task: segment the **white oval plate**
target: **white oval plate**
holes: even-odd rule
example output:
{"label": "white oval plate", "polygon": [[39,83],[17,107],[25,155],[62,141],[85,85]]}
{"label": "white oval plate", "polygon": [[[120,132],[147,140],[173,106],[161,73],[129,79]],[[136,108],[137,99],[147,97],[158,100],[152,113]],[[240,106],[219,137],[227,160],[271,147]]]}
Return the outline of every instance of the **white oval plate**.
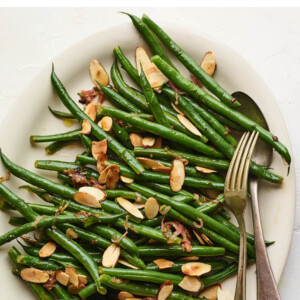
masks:
{"label": "white oval plate", "polygon": [[[32,146],[29,141],[30,134],[49,134],[67,131],[77,127],[66,128],[61,121],[52,116],[48,110],[48,105],[54,108],[64,109],[60,101],[53,91],[50,81],[51,63],[49,63],[32,82],[20,97],[0,128],[0,145],[5,154],[15,162],[29,169],[34,170],[33,162],[37,159],[59,159],[72,161],[78,151],[78,147],[70,146],[51,157],[45,154],[43,144]],[[229,92],[244,91],[258,103],[268,121],[271,130],[291,151],[291,146],[286,128],[274,97],[258,73],[240,56],[231,49],[215,41],[198,36],[197,29],[189,28],[188,24],[181,26],[181,30],[175,30],[169,25],[163,26],[169,34],[193,57],[200,61],[206,51],[212,50],[215,54],[218,66],[215,77]],[[98,33],[78,43],[64,52],[54,60],[55,70],[74,100],[78,100],[77,92],[86,89],[90,89],[93,85],[89,75],[89,62],[95,58],[99,59],[109,72],[114,57],[112,51],[115,45],[120,45],[125,53],[134,62],[134,54],[136,46],[145,45],[129,21],[125,25],[115,27]],[[278,283],[283,271],[291,243],[295,209],[295,180],[294,165],[292,164],[290,173],[281,186],[262,182],[259,191],[260,205],[264,232],[266,240],[277,241],[268,250],[275,277]],[[32,295],[28,288],[19,280],[12,275],[10,263],[6,253],[13,243],[0,247],[0,276],[1,280],[0,299],[14,299],[21,295],[23,300],[32,299]],[[247,279],[247,299],[256,299],[255,266],[248,268]],[[39,200],[23,190],[18,190],[18,186],[25,183],[13,177],[7,184],[15,192],[31,202]],[[272,165],[276,173],[286,177],[287,170],[278,154],[275,153]],[[1,212],[0,229],[1,234],[11,229],[7,213]],[[235,278],[232,278],[223,283],[223,288],[230,290],[234,294]],[[248,231],[252,232],[250,205],[248,204],[246,219]],[[188,76],[188,73],[175,58],[174,61],[181,71]],[[52,173],[44,171],[37,172],[54,178]],[[0,170],[2,175],[5,171],[1,165]]]}

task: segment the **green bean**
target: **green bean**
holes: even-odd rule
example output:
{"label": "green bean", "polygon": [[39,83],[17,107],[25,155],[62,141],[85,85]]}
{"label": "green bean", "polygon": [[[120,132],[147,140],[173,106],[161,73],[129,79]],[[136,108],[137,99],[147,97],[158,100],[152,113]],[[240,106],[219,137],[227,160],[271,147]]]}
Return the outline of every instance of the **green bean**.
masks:
{"label": "green bean", "polygon": [[137,117],[131,116],[127,113],[120,110],[104,106],[98,106],[98,113],[111,116],[127,122],[138,127],[145,129],[150,132],[172,141],[177,142],[177,143],[187,147],[201,153],[211,156],[215,158],[221,158],[224,156],[220,152],[208,146],[203,143],[188,136],[182,133],[166,127]]}
{"label": "green bean", "polygon": [[[109,287],[114,289],[123,291],[131,293],[136,295],[147,296],[156,297],[158,293],[159,289],[160,288],[154,285],[140,285],[134,282],[135,283],[122,282],[124,283],[115,282],[111,276],[107,275],[101,275],[99,279],[100,282]],[[172,291],[171,295],[168,298],[168,300],[196,300],[196,299],[176,291]]]}
{"label": "green bean", "polygon": [[99,274],[104,274],[116,277],[123,279],[127,279],[131,280],[142,281],[157,283],[163,284],[166,280],[170,280],[174,285],[178,285],[182,280],[183,276],[172,274],[166,273],[147,270],[137,270],[121,268],[107,268],[99,267]]}
{"label": "green bean", "polygon": [[229,277],[237,273],[237,268],[238,270],[237,264],[232,264],[225,269],[219,272],[212,275],[205,276],[201,277],[201,281],[205,288],[206,287],[215,284],[219,283]]}
{"label": "green bean", "polygon": [[136,69],[127,58],[122,51],[120,47],[121,46],[116,46],[113,51],[121,65],[126,71],[133,80],[139,85],[140,85],[140,78],[138,73]]}
{"label": "green bean", "polygon": [[[142,221],[141,224],[142,225],[148,226],[149,227],[153,227],[158,226],[160,225],[162,220],[162,216],[158,216],[152,219],[147,219]],[[143,239],[145,239],[144,237]]]}
{"label": "green bean", "polygon": [[81,299],[85,299],[91,296],[97,292],[97,291],[95,283],[91,283],[88,285],[79,292],[79,297],[80,295]]}
{"label": "green bean", "polygon": [[63,119],[75,119],[75,117],[71,114],[66,112],[62,112],[57,110],[52,109],[49,105],[48,108],[53,115],[58,118]]}
{"label": "green bean", "polygon": [[58,78],[54,72],[54,67],[51,74],[51,80],[55,90],[58,95],[63,103],[77,119],[81,122],[85,119],[91,124],[92,128],[92,134],[100,140],[107,139],[108,146],[114,153],[125,161],[135,172],[139,174],[145,170],[143,166],[137,161],[133,155],[129,153],[125,147],[123,146],[108,133],[104,131],[87,116],[70,97],[67,92],[63,85]]}
{"label": "green bean", "polygon": [[9,224],[14,226],[18,226],[26,224],[28,222],[27,219],[21,216],[11,216],[9,219]]}
{"label": "green bean", "polygon": [[273,147],[279,152],[288,164],[290,164],[291,160],[290,154],[285,146],[275,138],[273,134],[268,131],[255,122],[245,116],[239,112],[231,109],[225,104],[219,101],[215,98],[201,89],[185,78],[174,69],[163,61],[159,56],[155,56],[151,59],[163,73],[171,80],[182,90],[190,94],[196,99],[207,106],[211,109],[223,115],[229,119],[235,122],[241,126],[245,129],[251,131],[255,130],[260,133],[260,138]]}
{"label": "green bean", "polygon": [[46,231],[47,235],[51,238],[58,244],[73,255],[81,264],[85,266],[85,267],[92,277],[95,283],[96,283],[97,289],[100,294],[106,294],[106,290],[104,286],[98,281],[98,274],[97,265],[91,255],[88,254],[86,250],[79,245],[79,244],[72,240],[61,232],[60,230],[51,228],[47,228]]}
{"label": "green bean", "polygon": [[196,209],[202,212],[207,214],[211,213],[215,211],[219,208],[222,208],[222,206],[225,202],[224,194],[220,194],[215,200],[213,200],[206,202],[202,204],[198,207]]}
{"label": "green bean", "polygon": [[64,287],[57,283],[55,283],[52,289],[55,294],[60,300],[64,299],[65,300],[77,299],[79,298],[75,296],[70,294],[65,287]]}
{"label": "green bean", "polygon": [[77,129],[72,131],[64,133],[49,135],[34,135],[30,136],[30,139],[31,143],[40,143],[47,142],[62,141],[73,140],[79,137],[79,133],[81,129]]}
{"label": "green bean", "polygon": [[73,139],[73,140],[60,141],[56,141],[52,143],[45,148],[46,153],[49,155],[51,155],[55,153],[65,147],[77,141],[77,139]]}
{"label": "green bean", "polygon": [[82,134],[78,135],[80,136],[80,139],[83,145],[86,149],[87,152],[90,152],[91,150],[92,144],[92,140],[86,135]]}
{"label": "green bean", "polygon": [[229,93],[223,88],[209,75],[203,70],[197,62],[193,59],[181,48],[155,23],[146,15],[144,14],[142,19],[149,27],[154,33],[163,43],[178,59],[189,71],[207,87],[207,89],[217,96],[218,98],[229,106],[235,108],[239,107],[240,103]]}
{"label": "green bean", "polygon": [[117,122],[113,121],[112,129],[116,138],[127,148],[129,149],[133,149],[133,146],[130,140],[129,135],[122,127],[117,124]]}
{"label": "green bean", "polygon": [[[53,296],[45,289],[43,285],[35,283],[27,282],[26,283],[37,297],[38,299],[43,300],[54,300]],[[15,247],[13,247],[8,251],[8,255],[16,268],[18,274],[20,273],[23,268],[17,261],[17,257],[21,254]]]}
{"label": "green bean", "polygon": [[43,270],[48,270],[53,271],[60,270],[61,268],[61,266],[51,261],[47,261],[43,260],[40,258],[32,256],[26,255],[21,255],[17,257],[17,261],[18,263],[32,267]]}
{"label": "green bean", "polygon": [[[187,263],[187,261],[175,261],[171,268],[163,269],[159,269],[159,268],[155,263],[151,263],[146,266],[147,270],[153,271],[157,271],[171,273],[177,273],[181,272],[181,267]],[[211,265],[212,268],[211,271],[221,270],[227,267],[227,262],[222,260],[218,260],[220,261],[203,261],[201,262],[210,265]]]}
{"label": "green bean", "polygon": [[157,39],[148,27],[142,20],[135,16],[127,13],[124,14],[126,14],[130,17],[134,25],[139,32],[145,40],[149,46],[153,54],[159,55],[163,59],[169,64],[172,65],[171,61],[161,46]]}
{"label": "green bean", "polygon": [[[239,236],[237,233],[233,232],[209,216],[185,203],[173,200],[169,197],[159,193],[156,193],[152,190],[148,188],[142,186],[135,183],[128,184],[129,188],[139,192],[147,197],[154,197],[160,202],[164,204],[169,206],[175,210],[180,211],[182,214],[191,219],[197,221],[201,219],[205,227],[214,231],[225,238],[234,243],[239,243]],[[254,258],[255,252],[253,246],[248,243],[247,245],[248,253]]]}

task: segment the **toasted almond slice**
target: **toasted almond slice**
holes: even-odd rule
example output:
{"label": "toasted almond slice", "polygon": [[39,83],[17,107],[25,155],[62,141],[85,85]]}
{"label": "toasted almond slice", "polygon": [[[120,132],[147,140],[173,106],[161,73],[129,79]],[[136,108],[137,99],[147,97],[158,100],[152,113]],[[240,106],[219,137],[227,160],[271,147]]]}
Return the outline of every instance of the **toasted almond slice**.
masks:
{"label": "toasted almond slice", "polygon": [[126,177],[127,176],[120,175],[120,180],[125,183],[129,184],[135,181],[134,180],[134,179]]}
{"label": "toasted almond slice", "polygon": [[34,268],[24,268],[21,272],[20,274],[23,280],[28,282],[37,283],[44,283],[48,281],[49,279],[49,275],[44,271]]}
{"label": "toasted almond slice", "polygon": [[118,295],[118,300],[126,300],[132,298],[133,298],[135,297],[131,294],[127,292],[121,291]]}
{"label": "toasted almond slice", "polygon": [[134,265],[133,265],[127,261],[122,259],[119,259],[118,262],[119,263],[132,269],[137,269],[135,270],[139,269],[140,269],[140,268]]}
{"label": "toasted almond slice", "polygon": [[145,206],[145,214],[148,219],[152,219],[156,217],[159,211],[159,205],[157,201],[154,197],[151,197],[146,201]]}
{"label": "toasted almond slice", "polygon": [[181,261],[198,261],[199,259],[199,257],[197,256],[189,256],[185,257],[182,257],[176,260]]}
{"label": "toasted almond slice", "polygon": [[218,171],[210,169],[198,166],[194,167],[200,172],[209,174],[210,173],[215,173]]}
{"label": "toasted almond slice", "polygon": [[160,71],[154,63],[151,63],[145,70],[144,68],[145,74],[149,82],[151,87],[157,92],[160,93],[163,85],[168,82],[168,78]]}
{"label": "toasted almond slice", "polygon": [[141,209],[145,208],[145,203],[133,202],[132,204],[138,209],[140,210]]}
{"label": "toasted almond slice", "polygon": [[100,202],[105,200],[106,196],[104,192],[99,189],[92,187],[87,186],[85,187],[81,187],[78,192],[75,193],[73,197],[76,202],[80,204],[82,204],[89,207],[100,208],[101,206]]}
{"label": "toasted almond slice", "polygon": [[55,276],[57,281],[64,286],[67,286],[69,282],[69,275],[66,273],[60,270],[57,270]]}
{"label": "toasted almond slice", "polygon": [[118,296],[118,300],[127,300],[129,298],[133,298],[134,296],[132,294],[122,291],[120,292],[119,292]]}
{"label": "toasted almond slice", "polygon": [[165,174],[170,174],[171,170],[171,167],[161,166],[163,167],[154,167],[151,169],[155,172]]}
{"label": "toasted almond slice", "polygon": [[218,284],[214,285],[213,285],[207,288],[204,289],[206,290],[201,291],[198,298],[204,298],[204,297],[208,300],[218,300],[218,288],[220,288],[220,285]]}
{"label": "toasted almond slice", "polygon": [[102,172],[106,167],[106,162],[108,161],[108,157],[107,157],[106,153],[99,152],[101,153],[98,154],[97,163],[97,169],[100,174],[102,173]]}
{"label": "toasted almond slice", "polygon": [[145,157],[137,157],[137,160],[147,169],[159,168],[163,168],[164,166],[163,164],[152,159]]}
{"label": "toasted almond slice", "polygon": [[109,132],[111,130],[113,123],[113,121],[111,117],[109,116],[104,116],[98,123],[98,124],[104,131]]}
{"label": "toasted almond slice", "polygon": [[161,148],[162,147],[162,143],[163,141],[162,137],[157,137],[155,141],[155,145],[154,143],[153,148]]}
{"label": "toasted almond slice", "polygon": [[178,107],[175,103],[171,101],[171,103],[170,101],[171,105],[175,111],[179,113],[179,114],[184,116],[186,114],[179,108]]}
{"label": "toasted almond slice", "polygon": [[73,239],[77,239],[78,238],[78,234],[71,228],[69,228],[66,230],[66,234],[69,238]]}
{"label": "toasted almond slice", "polygon": [[134,216],[138,218],[143,219],[144,217],[142,213],[129,201],[126,199],[122,197],[119,197],[116,199],[120,206],[121,206],[127,211]]}
{"label": "toasted almond slice", "polygon": [[205,235],[202,233],[201,236],[202,238],[205,242],[206,243],[211,246],[214,246],[213,242]]}
{"label": "toasted almond slice", "polygon": [[211,271],[211,265],[203,263],[197,262],[190,262],[185,264],[181,267],[181,269],[182,273],[186,275],[193,276],[200,276]]}
{"label": "toasted almond slice", "polygon": [[118,261],[120,255],[121,249],[118,245],[113,243],[104,251],[102,258],[102,264],[103,266],[108,268],[115,267]]}
{"label": "toasted almond slice", "polygon": [[173,191],[176,192],[180,191],[183,185],[185,177],[185,170],[183,162],[179,159],[174,159],[172,165],[170,176],[170,186]]}
{"label": "toasted almond slice", "polygon": [[79,283],[85,285],[88,283],[88,277],[84,275],[78,274]]}
{"label": "toasted almond slice", "polygon": [[65,272],[68,276],[69,274],[69,282],[72,286],[73,285],[78,288],[79,286],[79,280],[77,271],[72,266],[68,266],[65,268]]}
{"label": "toasted almond slice", "polygon": [[200,289],[202,284],[200,280],[196,277],[188,276],[184,276],[184,277],[180,283],[179,282],[178,286],[185,290],[189,291],[190,292],[198,292]]}
{"label": "toasted almond slice", "polygon": [[204,56],[200,66],[208,75],[212,76],[216,68],[216,63],[214,54],[210,51],[204,55]]}
{"label": "toasted almond slice", "polygon": [[106,181],[106,188],[110,190],[115,189],[119,180],[119,174],[120,168],[118,165],[117,167],[115,166],[114,168],[110,168],[107,174]]}
{"label": "toasted almond slice", "polygon": [[190,119],[188,119],[184,116],[180,114],[178,114],[177,117],[181,124],[192,133],[197,136],[202,136],[201,132],[194,126],[195,125],[188,120]]}
{"label": "toasted almond slice", "polygon": [[99,61],[95,59],[91,61],[90,66],[90,73],[93,83],[98,86],[98,82],[103,85],[106,86],[108,85],[109,81],[109,77],[106,71]]}
{"label": "toasted almond slice", "polygon": [[79,293],[82,289],[84,287],[78,287],[80,286],[76,287],[75,285],[72,284],[67,287],[69,288],[67,288],[69,293],[75,295],[79,294]]}
{"label": "toasted almond slice", "polygon": [[39,255],[41,258],[45,258],[51,256],[55,251],[57,246],[54,242],[50,241],[51,242],[47,242],[39,251]]}
{"label": "toasted almond slice", "polygon": [[90,134],[91,130],[91,123],[86,119],[84,119],[82,123],[82,129],[79,133],[86,135]]}
{"label": "toasted almond slice", "polygon": [[153,137],[147,136],[149,137],[144,137],[142,140],[142,146],[145,147],[153,147],[155,143],[155,138]]}
{"label": "toasted almond slice", "polygon": [[196,236],[201,245],[205,245],[205,243],[200,235],[197,231],[193,230],[194,235]]}
{"label": "toasted almond slice", "polygon": [[92,102],[90,103],[89,103],[85,109],[85,114],[93,121],[95,121],[97,114],[97,104],[93,102]]}
{"label": "toasted almond slice", "polygon": [[158,267],[160,269],[165,269],[172,268],[172,267],[174,264],[174,262],[164,259],[157,259],[153,261]]}
{"label": "toasted almond slice", "polygon": [[157,300],[166,300],[171,294],[173,290],[173,285],[171,281],[170,280],[166,280],[160,287],[157,296]]}
{"label": "toasted almond slice", "polygon": [[143,139],[141,135],[137,133],[130,133],[129,136],[131,142],[134,147],[139,146],[143,146],[142,139]]}
{"label": "toasted almond slice", "polygon": [[[115,177],[116,175],[118,180],[119,178],[119,172],[120,168],[119,165],[115,164],[112,164],[108,166],[100,173],[99,179],[98,177],[98,182],[101,184],[105,184],[109,180],[115,179],[114,175]],[[114,170],[112,174],[109,175],[110,170]]]}
{"label": "toasted almond slice", "polygon": [[107,140],[105,139],[103,140],[98,142],[94,141],[92,143],[92,149],[91,147],[92,154],[95,160],[97,160],[100,153],[106,154],[107,152]]}
{"label": "toasted almond slice", "polygon": [[149,68],[151,67],[151,63],[152,63],[149,57],[144,48],[140,47],[137,47],[136,50],[136,66],[139,74],[140,76],[141,70],[141,64],[142,66],[144,71]]}

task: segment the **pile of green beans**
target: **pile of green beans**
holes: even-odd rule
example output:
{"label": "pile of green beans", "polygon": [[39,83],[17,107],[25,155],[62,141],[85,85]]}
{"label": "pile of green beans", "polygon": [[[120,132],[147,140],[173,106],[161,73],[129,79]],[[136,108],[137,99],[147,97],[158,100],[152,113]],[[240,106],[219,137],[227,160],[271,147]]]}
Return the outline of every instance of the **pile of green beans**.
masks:
{"label": "pile of green beans", "polygon": [[[54,71],[54,65],[51,74],[51,81],[55,92],[69,112],[63,112],[49,107],[51,114],[57,118],[77,120],[80,127],[85,120],[91,124],[91,133],[83,134],[80,128],[66,132],[48,135],[31,135],[30,143],[49,143],[45,149],[48,154],[53,154],[73,142],[82,144],[85,152],[78,151],[75,161],[64,161],[53,159],[35,161],[36,172],[28,170],[10,160],[0,149],[0,160],[10,173],[28,184],[20,186],[38,197],[43,203],[30,203],[20,198],[0,181],[0,210],[14,212],[8,221],[14,228],[0,236],[0,246],[19,238],[24,241],[20,244],[24,253],[13,247],[9,250],[8,255],[14,266],[13,273],[22,277],[22,269],[33,268],[52,274],[64,271],[67,266],[73,267],[78,274],[86,276],[88,283],[80,285],[76,291],[57,282],[44,284],[25,281],[38,299],[117,299],[119,291],[130,293],[135,297],[156,297],[162,285],[170,282],[175,286],[168,299],[172,300],[189,300],[198,299],[199,294],[178,287],[185,276],[183,266],[190,262],[209,264],[212,270],[200,276],[201,290],[216,284],[237,273],[240,231],[230,220],[230,215],[227,211],[223,192],[226,173],[238,142],[231,134],[231,130],[259,132],[261,138],[279,152],[289,165],[291,160],[288,150],[270,133],[234,109],[240,105],[214,78],[205,73],[203,69],[152,20],[144,14],[142,18],[127,14],[153,54],[152,61],[163,74],[172,82],[154,90],[144,65],[140,66],[140,74],[123,52],[119,45],[113,49],[115,59],[111,66],[110,75],[113,86],[104,86],[100,82],[94,90],[102,93],[115,107],[98,105],[96,120],[92,120],[73,100]],[[98,205],[91,207],[77,202],[74,196],[82,186],[97,187],[105,193],[105,199]],[[160,42],[213,94],[209,94],[184,77],[173,64]],[[110,165],[118,165],[120,178],[115,189],[109,189],[98,179]],[[170,182],[174,159],[184,162],[184,176],[181,190],[174,191]],[[252,174],[274,183],[281,183],[283,178],[251,161],[250,170]],[[101,169],[93,151],[95,143],[107,139],[108,150]],[[113,243],[117,244],[119,253],[114,265],[110,267],[105,266],[106,251]],[[254,235],[247,233],[248,264],[255,261]],[[41,257],[40,250],[51,240],[58,248],[48,257]],[[193,133],[178,116],[179,110],[202,134]],[[149,217],[149,198],[155,198],[158,204],[156,216]],[[107,132],[98,124],[103,117],[111,117],[112,127]],[[119,205],[120,197],[134,204],[141,214],[134,213],[128,207]],[[59,182],[40,175],[39,170],[56,172]],[[129,86],[118,65],[126,71],[138,88]],[[169,260],[173,265],[161,270],[157,259]],[[161,166],[161,170],[142,164],[145,158],[151,159],[152,164]],[[153,138],[155,147],[143,143],[146,138]],[[185,93],[179,93],[172,88],[172,83]],[[36,230],[42,232],[37,239]],[[81,181],[73,177],[79,174]],[[273,242],[265,241],[269,247]]]}

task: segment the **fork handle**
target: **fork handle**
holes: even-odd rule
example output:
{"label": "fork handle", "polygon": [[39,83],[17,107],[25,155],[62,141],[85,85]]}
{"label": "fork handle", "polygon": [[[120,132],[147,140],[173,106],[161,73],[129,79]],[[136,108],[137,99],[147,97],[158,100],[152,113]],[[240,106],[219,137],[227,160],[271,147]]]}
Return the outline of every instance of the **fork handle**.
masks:
{"label": "fork handle", "polygon": [[246,231],[244,218],[242,213],[241,215],[237,216],[236,215],[240,230],[240,243],[239,260],[238,271],[236,287],[234,300],[245,300],[246,298],[246,279],[247,257],[247,248]]}
{"label": "fork handle", "polygon": [[250,189],[252,205],[252,210],[254,227],[256,258],[257,287],[257,300],[280,300],[280,296],[276,284],[272,271],[266,249],[262,228],[259,210],[258,201],[258,197],[257,193],[258,189],[258,180],[255,178],[250,178]]}

